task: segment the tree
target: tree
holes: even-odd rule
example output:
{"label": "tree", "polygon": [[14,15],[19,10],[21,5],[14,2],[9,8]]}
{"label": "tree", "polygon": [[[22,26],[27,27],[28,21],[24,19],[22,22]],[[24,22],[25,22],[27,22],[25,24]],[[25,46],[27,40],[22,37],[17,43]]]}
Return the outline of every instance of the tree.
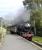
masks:
{"label": "tree", "polygon": [[40,8],[41,9],[33,10],[32,11],[32,15],[31,19],[36,21],[36,25],[38,23],[40,23],[36,26],[40,26],[41,23],[39,22],[42,21],[42,9]]}
{"label": "tree", "polygon": [[34,5],[37,5],[37,7],[41,7],[42,3],[42,0],[26,0],[22,2],[24,3],[23,4],[24,6],[29,5],[29,7],[35,8],[34,7]]}
{"label": "tree", "polygon": [[[41,24],[42,24],[42,22],[39,22],[42,21],[42,18],[41,17],[42,17],[42,9],[41,8],[36,10],[32,10],[32,16],[31,16],[31,21],[36,21],[34,22],[35,25],[33,26],[36,27],[36,31],[38,31],[37,34],[38,35],[38,32],[40,32],[40,31],[38,31],[38,28],[40,30],[40,28],[42,28]],[[41,33],[39,35],[41,36]]]}
{"label": "tree", "polygon": [[[36,29],[42,27],[42,7],[41,9],[42,5],[41,7],[42,3],[42,0],[26,0],[24,1],[25,5],[23,6],[29,5],[30,9],[31,9],[31,24],[33,21],[35,33],[36,35]],[[28,7],[29,6],[26,7],[27,9]]]}
{"label": "tree", "polygon": [[37,7],[41,7],[42,3],[42,0],[33,0],[31,1],[37,4]]}

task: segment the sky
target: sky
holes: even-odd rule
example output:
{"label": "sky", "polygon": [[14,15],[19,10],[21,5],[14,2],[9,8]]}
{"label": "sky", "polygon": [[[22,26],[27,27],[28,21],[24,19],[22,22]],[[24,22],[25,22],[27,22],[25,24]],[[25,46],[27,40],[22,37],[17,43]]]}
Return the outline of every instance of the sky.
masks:
{"label": "sky", "polygon": [[[21,9],[23,6],[23,5],[22,1],[24,0],[0,0],[0,17],[2,17],[6,18],[7,14],[8,15],[14,14],[14,16],[17,15],[17,14],[20,8]],[[8,17],[7,16],[7,18],[8,18]]]}
{"label": "sky", "polygon": [[[20,21],[20,19],[23,20],[29,20],[30,17],[27,17],[31,15],[28,13],[31,11],[28,11],[24,8],[23,3],[22,1],[24,0],[0,0],[0,17],[3,17],[5,19],[5,23],[7,21],[10,25],[12,22],[12,24],[16,23]],[[28,15],[28,14],[29,14],[29,15]]]}

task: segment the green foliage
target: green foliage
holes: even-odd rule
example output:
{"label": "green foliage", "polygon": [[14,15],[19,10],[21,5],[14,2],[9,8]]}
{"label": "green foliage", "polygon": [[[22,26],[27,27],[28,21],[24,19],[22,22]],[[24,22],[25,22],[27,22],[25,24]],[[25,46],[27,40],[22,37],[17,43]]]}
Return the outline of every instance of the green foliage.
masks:
{"label": "green foliage", "polygon": [[38,3],[42,3],[42,0],[34,0],[34,2]]}
{"label": "green foliage", "polygon": [[42,0],[24,0],[23,3],[24,6],[29,5],[29,8],[33,9],[42,7],[41,4],[42,6]]}
{"label": "green foliage", "polygon": [[38,36],[42,36],[42,28],[41,30],[42,26],[42,21],[41,23],[42,19],[42,9],[40,8],[41,9],[33,10],[32,9],[32,13],[31,20],[34,21],[35,19],[35,23],[37,34]]}
{"label": "green foliage", "polygon": [[25,0],[26,3],[34,2],[37,3],[42,3],[42,0]]}
{"label": "green foliage", "polygon": [[0,29],[0,41],[1,39],[1,38],[5,36],[6,32],[6,29],[1,26]]}
{"label": "green foliage", "polygon": [[32,14],[31,18],[33,21],[34,19],[36,23],[35,23],[37,27],[40,27],[40,25],[42,22],[39,21],[42,21],[42,9],[40,8],[41,9],[33,10],[32,9]]}
{"label": "green foliage", "polygon": [[40,36],[42,37],[42,28],[37,28],[37,34],[35,35]]}

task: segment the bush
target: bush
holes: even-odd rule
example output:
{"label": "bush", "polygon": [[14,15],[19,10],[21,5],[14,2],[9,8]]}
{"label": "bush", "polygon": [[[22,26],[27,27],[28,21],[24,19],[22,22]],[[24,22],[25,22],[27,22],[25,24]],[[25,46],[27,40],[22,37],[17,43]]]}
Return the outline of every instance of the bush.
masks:
{"label": "bush", "polygon": [[6,33],[6,29],[2,27],[0,27],[0,40],[5,37]]}
{"label": "bush", "polygon": [[37,30],[37,34],[35,35],[40,36],[42,37],[42,28],[38,28]]}

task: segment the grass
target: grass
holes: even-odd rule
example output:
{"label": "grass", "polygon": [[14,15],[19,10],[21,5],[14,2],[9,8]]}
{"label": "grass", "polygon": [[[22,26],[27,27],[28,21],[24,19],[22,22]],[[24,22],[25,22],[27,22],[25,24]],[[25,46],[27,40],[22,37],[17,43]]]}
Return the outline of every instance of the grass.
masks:
{"label": "grass", "polygon": [[36,36],[34,36],[32,40],[33,41],[35,41],[39,43],[42,43],[42,37]]}

